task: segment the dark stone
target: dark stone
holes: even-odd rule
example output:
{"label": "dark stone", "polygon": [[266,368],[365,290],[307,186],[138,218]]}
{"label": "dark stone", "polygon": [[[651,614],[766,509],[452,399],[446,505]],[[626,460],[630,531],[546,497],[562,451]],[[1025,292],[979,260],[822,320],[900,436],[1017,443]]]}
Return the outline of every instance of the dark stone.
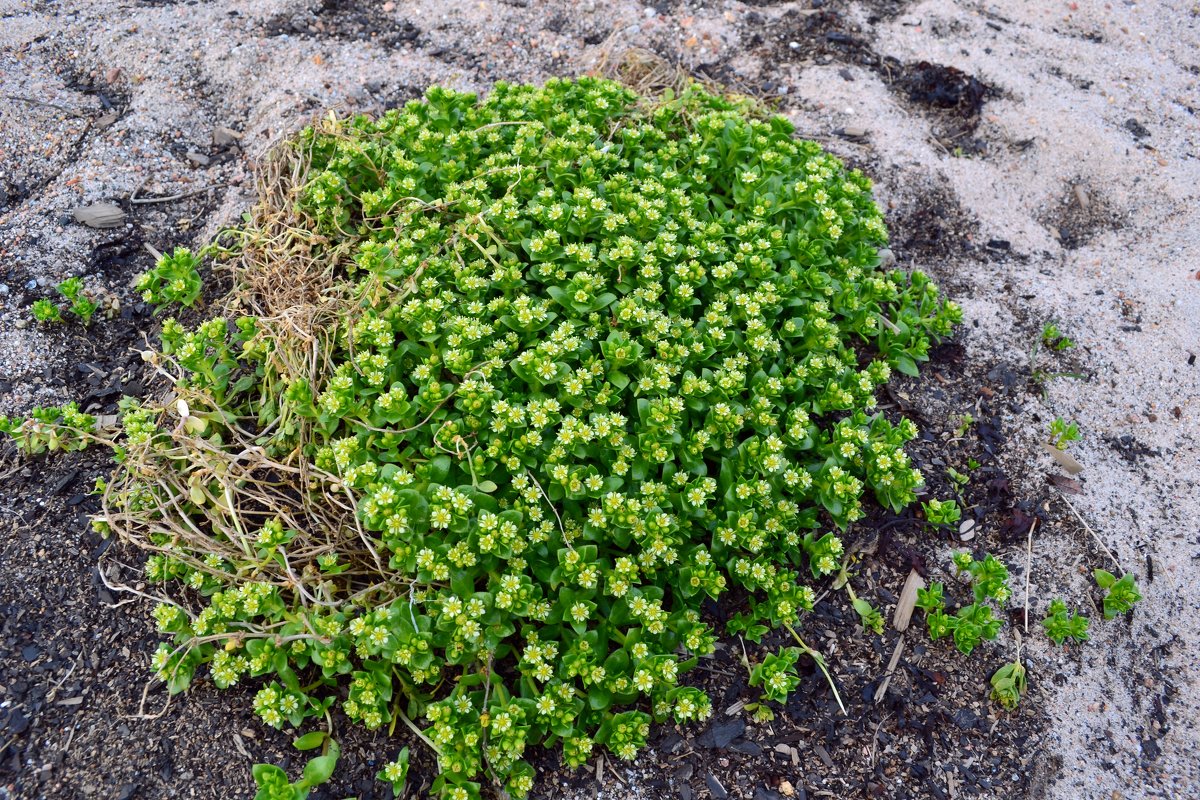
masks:
{"label": "dark stone", "polygon": [[18,735],[24,733],[29,727],[29,720],[20,709],[14,709],[10,714],[4,727],[11,735]]}
{"label": "dark stone", "polygon": [[705,776],[705,781],[711,795],[716,800],[725,800],[728,796],[728,792],[715,776],[710,772]]}
{"label": "dark stone", "polygon": [[1146,759],[1151,760],[1155,760],[1162,753],[1161,748],[1154,738],[1141,740],[1141,748]]}
{"label": "dark stone", "polygon": [[1124,122],[1124,126],[1134,137],[1136,141],[1150,136],[1150,131],[1136,119],[1130,118]]}
{"label": "dark stone", "polygon": [[730,744],[729,749],[737,752],[751,756],[759,756],[763,751],[761,746],[752,741],[741,739]]}
{"label": "dark stone", "polygon": [[735,739],[743,735],[745,728],[745,721],[739,718],[723,722],[716,723],[696,739],[696,744],[701,747],[710,748],[724,749]]}
{"label": "dark stone", "polygon": [[671,755],[677,752],[683,743],[683,737],[674,730],[668,730],[668,732],[663,736],[658,744],[658,749],[666,754]]}
{"label": "dark stone", "polygon": [[963,708],[956,711],[952,718],[955,724],[962,729],[971,729],[977,726],[979,718],[977,714],[968,708]]}

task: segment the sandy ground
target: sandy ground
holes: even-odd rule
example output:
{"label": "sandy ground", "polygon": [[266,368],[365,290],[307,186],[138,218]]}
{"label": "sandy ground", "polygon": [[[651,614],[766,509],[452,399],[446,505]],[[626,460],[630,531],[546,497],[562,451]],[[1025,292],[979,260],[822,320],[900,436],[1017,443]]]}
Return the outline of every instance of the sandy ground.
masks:
{"label": "sandy ground", "polygon": [[[1043,368],[1087,376],[1053,379],[1008,423],[1017,432],[1008,447],[1020,494],[1044,496],[1045,475],[1060,471],[1039,447],[1051,418],[1077,420],[1084,438],[1070,450],[1085,468],[1069,501],[1123,568],[1135,573],[1146,597],[1129,623],[1093,623],[1093,641],[1080,658],[1064,656],[1033,635],[1026,650],[1032,680],[1056,685],[1042,694],[1051,723],[1048,797],[1200,797],[1198,650],[1200,646],[1200,452],[1200,211],[1200,88],[1200,10],[1191,2],[851,2],[838,4],[839,30],[862,47],[807,29],[822,2],[571,3],[554,0],[367,2],[20,2],[0,2],[0,413],[71,399],[50,375],[56,340],[29,322],[28,305],[61,278],[82,274],[95,289],[114,289],[96,250],[112,235],[73,223],[69,211],[82,205],[202,191],[176,203],[124,205],[148,245],[159,247],[208,234],[243,211],[252,197],[252,162],[274,141],[324,109],[370,112],[409,99],[434,82],[483,91],[495,80],[532,81],[584,71],[621,46],[645,46],[678,58],[685,67],[775,97],[801,130],[864,168],[878,181],[877,196],[897,218],[961,221],[969,232],[966,247],[897,249],[903,266],[928,269],[961,298],[968,319],[961,336],[972,363],[1026,365],[1042,324],[1052,320],[1079,345],[1059,360],[1041,353]],[[1087,605],[1092,567],[1116,570],[1057,495],[1033,545],[1032,593]],[[888,82],[886,64],[926,62],[958,68],[989,87],[977,126],[958,137]]]}

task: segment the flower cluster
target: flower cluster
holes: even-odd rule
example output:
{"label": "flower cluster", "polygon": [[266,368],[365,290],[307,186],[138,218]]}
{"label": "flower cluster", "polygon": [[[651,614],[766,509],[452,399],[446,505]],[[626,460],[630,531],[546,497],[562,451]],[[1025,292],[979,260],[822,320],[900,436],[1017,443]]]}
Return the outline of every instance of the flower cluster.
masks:
{"label": "flower cluster", "polygon": [[787,647],[776,653],[768,653],[762,662],[751,671],[749,682],[752,687],[762,686],[763,699],[781,703],[785,702],[790,694],[801,682],[795,667],[800,655],[800,649],[796,647]]}
{"label": "flower cluster", "polygon": [[202,290],[202,283],[198,270],[201,257],[186,248],[178,247],[171,253],[161,255],[153,269],[138,276],[135,287],[145,302],[160,306],[172,303],[177,303],[189,307],[195,304]]}
{"label": "flower cluster", "polygon": [[90,435],[94,432],[97,422],[96,417],[80,411],[77,404],[72,402],[60,407],[34,407],[27,419],[17,420],[0,415],[0,432],[12,436],[24,452],[32,454],[61,450],[68,452],[86,449],[90,441]]}

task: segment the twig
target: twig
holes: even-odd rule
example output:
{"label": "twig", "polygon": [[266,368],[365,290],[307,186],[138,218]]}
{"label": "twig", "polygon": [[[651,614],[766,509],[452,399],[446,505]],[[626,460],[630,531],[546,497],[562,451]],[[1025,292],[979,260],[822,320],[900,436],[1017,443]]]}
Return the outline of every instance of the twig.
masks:
{"label": "twig", "polygon": [[872,743],[870,753],[870,764],[873,769],[875,762],[876,749],[878,740],[878,734],[882,726],[891,715],[892,711],[884,715],[876,726],[872,739]]}
{"label": "twig", "polygon": [[66,113],[74,117],[83,117],[87,116],[86,114],[67,107],[52,103],[27,97],[9,94],[0,95],[3,99],[23,102],[32,105],[47,107]]}
{"label": "twig", "polygon": [[608,768],[612,775],[623,785],[628,786],[627,781],[615,770],[610,759],[605,758],[604,763]]}
{"label": "twig", "polygon": [[1124,574],[1125,572],[1117,558],[1101,539],[1098,535],[1087,523],[1062,492],[1059,491],[1060,498],[1072,512],[1076,518],[1083,526],[1113,562],[1117,569]]}
{"label": "twig", "polygon": [[137,192],[140,188],[134,190],[130,197],[129,202],[134,205],[165,203],[180,200],[216,189],[225,188],[226,184],[215,184],[190,191],[173,195],[163,197],[143,198],[136,197]]}
{"label": "twig", "polygon": [[879,703],[885,695],[894,674],[905,645],[905,639],[902,633],[885,670],[885,675],[883,680],[874,695],[873,699],[875,703]]}
{"label": "twig", "polygon": [[1032,552],[1032,542],[1033,532],[1037,525],[1040,518],[1034,517],[1027,534],[1027,556],[1025,576],[1024,617],[1024,625],[1025,633],[1028,634],[1029,618],[1029,598]]}
{"label": "twig", "polygon": [[144,684],[142,696],[137,714],[130,715],[126,714],[118,714],[119,718],[125,719],[144,720],[155,720],[163,717],[169,709],[174,696],[168,693],[166,700],[161,710],[155,714],[145,714],[145,707],[151,683],[148,679]]}
{"label": "twig", "polygon": [[563,523],[562,519],[557,509],[548,497],[545,491],[535,477],[527,470],[523,473],[533,482],[539,491],[542,497],[555,515],[564,542],[569,549],[574,550],[572,543],[568,540]]}
{"label": "twig", "polygon": [[52,701],[57,691],[73,673],[79,664],[82,658],[82,653],[72,664],[70,669],[67,672],[49,691],[46,696],[45,702],[48,703]]}

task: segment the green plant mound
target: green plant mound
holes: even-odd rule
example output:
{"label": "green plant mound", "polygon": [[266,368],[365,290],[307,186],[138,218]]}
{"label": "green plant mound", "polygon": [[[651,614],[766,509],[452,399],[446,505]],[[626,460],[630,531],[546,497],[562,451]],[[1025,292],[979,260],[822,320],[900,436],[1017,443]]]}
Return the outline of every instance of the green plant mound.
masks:
{"label": "green plant mound", "polygon": [[127,403],[121,468],[106,488],[104,515],[96,522],[151,550],[149,578],[180,587],[155,615],[171,639],[154,661],[174,692],[204,673],[219,687],[257,678],[256,711],[275,727],[341,712],[369,728],[419,727],[440,764],[434,791],[454,800],[478,796],[484,783],[523,797],[534,782],[527,747],[560,745],[566,763],[579,767],[601,746],[625,760],[644,746],[651,721],[693,722],[710,714],[710,699],[680,678],[715,642],[700,603],[740,586],[752,598],[731,626],[757,637],[770,627],[795,626],[815,599],[808,582],[838,568],[843,554],[834,530],[862,517],[867,493],[894,510],[912,501],[921,479],[902,449],[916,428],[871,411],[892,366],[909,374],[960,316],[921,273],[883,272],[878,267],[886,232],[867,180],[810,142],[796,141],[789,122],[695,88],[649,101],[610,81],[583,79],[529,87],[498,84],[486,99],[439,89],[378,119],[330,120],[301,134],[279,158],[259,209],[222,255],[235,264],[239,313],[189,330],[167,321],[160,355],[147,354],[174,383],[174,397],[160,409]]}

